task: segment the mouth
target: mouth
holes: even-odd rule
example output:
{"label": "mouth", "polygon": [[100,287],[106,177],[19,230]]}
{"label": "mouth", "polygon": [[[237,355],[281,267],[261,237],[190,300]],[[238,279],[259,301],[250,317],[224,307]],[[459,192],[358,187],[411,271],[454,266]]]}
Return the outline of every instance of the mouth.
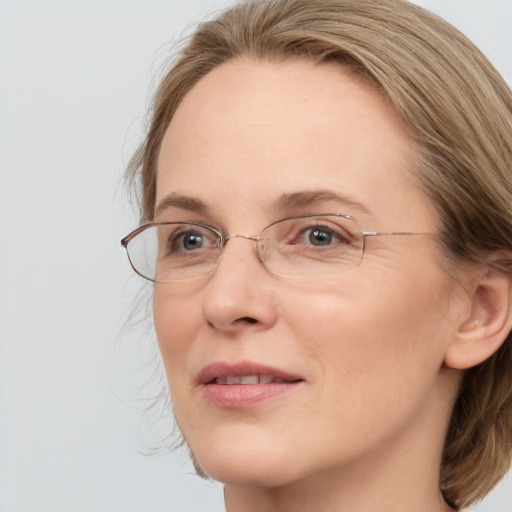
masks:
{"label": "mouth", "polygon": [[197,381],[201,388],[204,399],[211,405],[225,409],[242,409],[252,407],[273,398],[277,398],[298,388],[305,381],[300,375],[294,375],[280,369],[247,362],[235,363],[236,364],[219,362],[208,365],[199,373]]}
{"label": "mouth", "polygon": [[297,382],[297,380],[288,380],[282,377],[277,377],[270,375],[259,375],[255,375],[233,376],[229,376],[217,377],[207,384],[232,385],[248,385],[255,384],[290,383]]}
{"label": "mouth", "polygon": [[222,385],[243,385],[292,383],[305,380],[300,375],[292,374],[289,372],[278,368],[247,361],[243,361],[234,363],[221,361],[212,363],[204,367],[199,373],[197,377],[197,383],[201,385],[215,384]]}

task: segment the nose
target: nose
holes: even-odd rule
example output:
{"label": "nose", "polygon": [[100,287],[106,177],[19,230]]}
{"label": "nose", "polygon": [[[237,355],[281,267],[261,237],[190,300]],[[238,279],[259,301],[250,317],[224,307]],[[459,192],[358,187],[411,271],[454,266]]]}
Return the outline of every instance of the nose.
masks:
{"label": "nose", "polygon": [[253,243],[247,241],[257,242],[260,237],[254,236],[233,234],[228,237],[229,242],[225,246],[215,271],[205,286],[202,308],[202,316],[209,326],[217,330],[233,334],[239,331],[249,330],[264,330],[271,327],[276,322],[275,291],[275,284],[271,274],[266,270]]}

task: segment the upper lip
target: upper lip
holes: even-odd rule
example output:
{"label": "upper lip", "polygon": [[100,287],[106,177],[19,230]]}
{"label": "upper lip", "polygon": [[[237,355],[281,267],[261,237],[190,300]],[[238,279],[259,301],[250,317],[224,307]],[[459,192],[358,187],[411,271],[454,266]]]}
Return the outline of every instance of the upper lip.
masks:
{"label": "upper lip", "polygon": [[281,378],[288,381],[298,381],[305,380],[300,375],[291,373],[278,368],[253,362],[247,361],[232,363],[219,361],[207,365],[200,371],[197,377],[198,384],[208,384],[217,378],[234,377],[239,377],[251,375],[269,375],[275,378]]}

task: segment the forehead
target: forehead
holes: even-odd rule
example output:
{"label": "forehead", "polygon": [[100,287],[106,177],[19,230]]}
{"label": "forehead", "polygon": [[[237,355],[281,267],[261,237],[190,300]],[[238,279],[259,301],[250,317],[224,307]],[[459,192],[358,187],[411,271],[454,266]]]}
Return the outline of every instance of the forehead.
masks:
{"label": "forehead", "polygon": [[[165,134],[158,161],[157,204],[171,193],[197,198],[219,210],[268,210],[283,195],[318,189],[331,191],[352,199],[378,212],[390,207],[404,213],[418,197],[428,206],[426,198],[416,185],[410,172],[414,145],[403,122],[396,116],[381,93],[338,67],[301,60],[269,63],[246,60],[230,61],[215,69],[199,81],[183,100]],[[394,195],[394,202],[389,202],[389,194]]]}

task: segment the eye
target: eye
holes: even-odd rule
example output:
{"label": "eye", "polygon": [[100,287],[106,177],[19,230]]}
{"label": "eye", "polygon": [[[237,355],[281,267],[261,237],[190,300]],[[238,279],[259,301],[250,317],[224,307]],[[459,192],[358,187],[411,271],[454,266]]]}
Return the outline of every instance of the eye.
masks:
{"label": "eye", "polygon": [[357,222],[350,217],[338,214],[327,214],[323,215],[306,215],[299,217],[291,217],[277,222],[271,225],[262,232],[262,241],[259,248],[265,252],[267,260],[272,257],[275,261],[277,254],[287,258],[294,258],[296,262],[303,258],[308,258],[316,260],[329,261],[345,258],[350,254],[355,254],[361,252],[363,245],[363,239],[361,230]]}
{"label": "eye", "polygon": [[303,235],[311,245],[318,246],[323,246],[330,245],[333,241],[333,237],[336,242],[336,236],[331,230],[321,227],[316,227],[314,228],[309,228]]}
{"label": "eye", "polygon": [[185,233],[180,235],[177,239],[177,244],[185,250],[189,251],[201,248],[205,245],[205,238],[202,234],[190,232],[191,233]]}
{"label": "eye", "polygon": [[324,247],[349,244],[351,243],[351,237],[340,228],[336,229],[325,226],[316,225],[314,226],[310,226],[302,229],[298,238],[298,243],[318,247]]}
{"label": "eye", "polygon": [[197,226],[192,227],[183,225],[178,226],[164,237],[167,253],[171,255],[179,253],[196,253],[206,249],[218,246],[218,236],[215,232],[208,229]]}

